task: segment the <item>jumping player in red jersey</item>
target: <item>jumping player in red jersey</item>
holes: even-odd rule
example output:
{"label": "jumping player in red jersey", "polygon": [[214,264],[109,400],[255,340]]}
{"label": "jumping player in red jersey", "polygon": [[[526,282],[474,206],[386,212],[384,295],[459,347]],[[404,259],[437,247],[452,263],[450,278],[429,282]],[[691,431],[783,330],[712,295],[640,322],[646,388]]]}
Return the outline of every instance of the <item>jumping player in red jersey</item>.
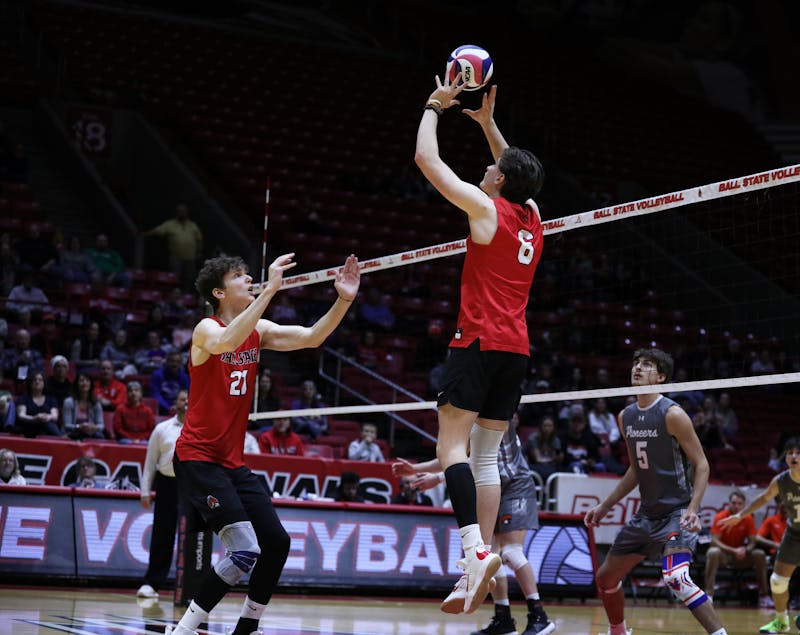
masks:
{"label": "jumping player in red jersey", "polygon": [[320,346],[341,321],[356,296],[360,282],[359,262],[351,254],[337,274],[334,285],[339,297],[328,311],[311,327],[280,325],[261,318],[270,300],[280,288],[283,272],[294,266],[293,253],[279,257],[270,265],[267,286],[257,298],[253,294],[252,281],[241,258],[222,256],[206,261],[196,280],[196,289],[214,308],[214,316],[201,320],[193,331],[189,367],[191,382],[190,400],[183,429],[177,441],[173,462],[180,492],[219,537],[226,550],[226,556],[215,565],[177,626],[165,631],[174,635],[193,635],[212,609],[241,577],[250,572],[249,590],[233,635],[251,635],[258,632],[258,623],[277,584],[290,549],[290,539],[274,510],[268,488],[243,462],[243,447],[254,386],[258,373],[258,356],[260,348],[285,351]]}
{"label": "jumping player in red jersey", "polygon": [[439,431],[436,454],[444,471],[466,558],[459,563],[465,572],[441,607],[446,613],[474,612],[485,599],[502,560],[484,543],[491,540],[500,500],[500,478],[497,465],[497,452],[509,420],[519,405],[521,383],[528,369],[529,343],[525,313],[534,274],[541,255],[543,235],[539,211],[533,199],[541,189],[544,173],[539,161],[530,151],[508,146],[493,118],[497,86],[484,95],[481,109],[463,111],[481,126],[495,162],[488,166],[478,187],[462,181],[440,157],[437,136],[438,120],[449,107],[459,103],[456,97],[462,90],[457,81],[442,83],[437,76],[436,86],[424,109],[417,136],[415,161],[426,178],[445,198],[466,213],[470,229],[461,283],[461,300],[456,331],[451,343],[438,402]]}

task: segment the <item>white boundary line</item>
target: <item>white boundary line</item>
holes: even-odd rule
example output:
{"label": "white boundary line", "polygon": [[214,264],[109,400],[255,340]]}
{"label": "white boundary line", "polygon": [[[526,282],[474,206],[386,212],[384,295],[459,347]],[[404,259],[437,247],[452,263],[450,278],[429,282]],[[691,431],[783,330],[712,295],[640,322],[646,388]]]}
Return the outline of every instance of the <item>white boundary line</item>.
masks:
{"label": "white boundary line", "polygon": [[[789,183],[800,181],[800,163],[754,174],[668,193],[635,201],[588,211],[543,222],[545,236],[578,228],[601,224],[635,216],[639,216],[709,200],[718,199]],[[466,252],[466,240],[454,241],[366,260],[358,263],[362,272],[377,271]],[[338,267],[334,267],[283,278],[282,288],[298,287],[325,281],[335,278]]]}
{"label": "white boundary line", "polygon": [[[679,392],[693,390],[709,390],[800,382],[800,373],[776,374],[734,378],[660,384],[649,386],[634,386],[611,389],[600,389],[530,394],[522,396],[521,403],[532,403],[586,399],[604,397],[659,393]],[[327,415],[409,411],[438,409],[435,401],[344,406],[261,412],[251,414],[250,419],[256,420],[315,415]]]}

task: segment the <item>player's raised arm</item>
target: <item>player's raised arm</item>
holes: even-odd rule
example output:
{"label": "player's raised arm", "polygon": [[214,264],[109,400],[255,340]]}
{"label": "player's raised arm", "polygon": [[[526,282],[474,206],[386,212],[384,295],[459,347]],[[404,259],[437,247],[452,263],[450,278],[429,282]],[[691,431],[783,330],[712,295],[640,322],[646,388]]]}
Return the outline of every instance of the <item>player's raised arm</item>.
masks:
{"label": "player's raised arm", "polygon": [[260,320],[256,326],[261,338],[261,347],[281,351],[286,351],[317,347],[321,345],[340,323],[356,296],[360,285],[360,271],[357,258],[351,254],[337,273],[334,285],[339,296],[327,313],[320,318],[314,325],[307,327],[296,325],[280,325],[268,320]]}
{"label": "player's raised arm", "polygon": [[499,129],[494,119],[494,110],[497,90],[497,86],[493,84],[488,93],[483,94],[481,108],[476,110],[466,109],[462,111],[469,116],[481,126],[488,143],[495,162],[499,161],[500,157],[505,149],[509,146]]}

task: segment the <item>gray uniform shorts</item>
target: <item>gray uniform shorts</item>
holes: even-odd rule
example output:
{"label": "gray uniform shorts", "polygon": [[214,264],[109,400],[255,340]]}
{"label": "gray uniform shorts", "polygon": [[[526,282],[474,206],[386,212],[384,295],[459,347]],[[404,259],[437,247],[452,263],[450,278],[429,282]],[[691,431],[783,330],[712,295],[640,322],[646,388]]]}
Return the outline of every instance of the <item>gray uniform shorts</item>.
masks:
{"label": "gray uniform shorts", "polygon": [[694,551],[698,538],[698,533],[683,530],[680,526],[680,519],[683,510],[678,509],[666,516],[655,519],[651,519],[637,513],[620,531],[611,547],[610,552],[618,555],[639,554],[650,560],[658,560],[663,555],[664,549]]}
{"label": "gray uniform shorts", "polygon": [[779,546],[774,560],[790,564],[796,565],[800,564],[800,531],[794,530],[787,528]]}
{"label": "gray uniform shorts", "polygon": [[495,533],[505,533],[518,530],[538,529],[538,506],[535,494],[535,487],[531,479],[531,496],[509,498],[503,493],[501,497],[495,529]]}

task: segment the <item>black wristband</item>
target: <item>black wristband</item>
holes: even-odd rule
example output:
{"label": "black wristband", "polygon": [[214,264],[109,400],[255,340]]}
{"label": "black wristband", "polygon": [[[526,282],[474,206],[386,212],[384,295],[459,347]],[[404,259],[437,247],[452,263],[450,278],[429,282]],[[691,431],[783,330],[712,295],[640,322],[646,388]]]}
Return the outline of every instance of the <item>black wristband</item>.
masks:
{"label": "black wristband", "polygon": [[430,110],[434,111],[437,115],[437,116],[441,116],[444,112],[444,108],[431,103],[427,103],[424,109],[426,110]]}

